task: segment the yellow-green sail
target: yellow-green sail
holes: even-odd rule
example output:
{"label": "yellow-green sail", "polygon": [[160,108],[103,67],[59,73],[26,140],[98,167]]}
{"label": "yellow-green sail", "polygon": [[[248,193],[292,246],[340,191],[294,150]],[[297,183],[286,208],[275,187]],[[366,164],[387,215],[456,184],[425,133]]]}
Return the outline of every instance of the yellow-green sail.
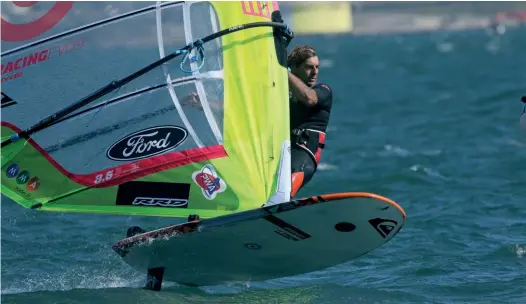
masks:
{"label": "yellow-green sail", "polygon": [[[26,139],[22,138],[2,148],[2,193],[24,207],[52,211],[185,217],[193,213],[205,218],[256,208],[271,200],[278,202],[287,200],[290,192],[288,86],[286,69],[278,59],[285,52],[274,36],[275,29],[269,25],[235,31],[203,44],[204,57],[191,58],[198,53],[196,48],[188,57],[171,60],[113,92],[82,108]],[[132,8],[121,3],[112,3],[116,13],[94,25],[99,16],[74,17],[92,11],[106,12],[104,3],[76,2],[55,26],[36,37],[2,40],[2,141],[19,132],[115,79],[119,79],[192,42],[219,31],[254,22],[270,22],[273,12],[278,9],[277,2],[255,1],[223,2],[160,3],[143,8],[139,2]],[[43,52],[48,56],[34,57]]]}

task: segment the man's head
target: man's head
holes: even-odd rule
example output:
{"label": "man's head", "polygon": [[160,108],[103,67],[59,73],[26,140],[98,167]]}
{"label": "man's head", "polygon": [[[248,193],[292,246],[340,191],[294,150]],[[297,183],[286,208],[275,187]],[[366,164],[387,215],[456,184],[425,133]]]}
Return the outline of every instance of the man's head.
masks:
{"label": "man's head", "polygon": [[319,60],[315,52],[314,48],[306,45],[298,45],[292,49],[288,56],[288,65],[290,68],[292,73],[299,78],[306,84],[311,87],[316,83],[319,71]]}

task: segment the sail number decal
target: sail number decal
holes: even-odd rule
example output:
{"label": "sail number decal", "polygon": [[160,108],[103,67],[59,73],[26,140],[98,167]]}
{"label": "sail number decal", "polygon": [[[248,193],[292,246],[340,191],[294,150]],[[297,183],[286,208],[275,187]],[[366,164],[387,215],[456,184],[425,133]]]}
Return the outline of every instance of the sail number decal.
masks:
{"label": "sail number decal", "polygon": [[108,171],[104,173],[100,173],[95,176],[94,184],[98,184],[102,182],[111,180],[113,177],[114,170],[109,170]]}
{"label": "sail number decal", "polygon": [[186,129],[176,126],[158,126],[135,132],[119,140],[109,147],[106,154],[108,158],[117,161],[125,161],[142,159],[161,154],[173,149],[180,145],[186,140],[188,133]]}
{"label": "sail number decal", "polygon": [[95,186],[102,183],[106,183],[116,179],[122,178],[122,177],[131,175],[137,172],[141,169],[139,163],[130,163],[132,164],[127,164],[95,173],[91,176],[95,176],[93,183]]}
{"label": "sail number decal", "polygon": [[[242,10],[245,15],[257,16],[266,18],[271,20],[271,12],[279,9],[277,1],[241,1],[242,6]],[[271,11],[270,5],[272,5],[272,9]]]}
{"label": "sail number decal", "polygon": [[[38,36],[49,30],[59,23],[67,14],[73,6],[73,1],[57,1],[43,16],[28,23],[20,24],[10,22],[4,19],[4,17],[1,18],[1,26],[2,30],[0,34],[2,41],[17,42],[28,40]],[[38,2],[36,1],[13,1],[12,4],[20,8],[24,8],[32,6]]]}

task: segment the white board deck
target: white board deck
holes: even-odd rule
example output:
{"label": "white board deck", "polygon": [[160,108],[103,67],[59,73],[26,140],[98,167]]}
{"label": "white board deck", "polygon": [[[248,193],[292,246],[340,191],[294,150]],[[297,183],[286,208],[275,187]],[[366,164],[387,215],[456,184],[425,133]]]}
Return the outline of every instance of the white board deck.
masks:
{"label": "white board deck", "polygon": [[405,213],[401,207],[394,202],[384,197],[368,193],[338,193],[318,196],[217,218],[191,222],[161,229],[130,237],[117,243],[113,247],[130,266],[146,274],[148,269],[164,267],[164,280],[197,286],[223,284],[233,282],[260,281],[306,273],[323,269],[352,260],[381,246],[393,238],[405,223]]}

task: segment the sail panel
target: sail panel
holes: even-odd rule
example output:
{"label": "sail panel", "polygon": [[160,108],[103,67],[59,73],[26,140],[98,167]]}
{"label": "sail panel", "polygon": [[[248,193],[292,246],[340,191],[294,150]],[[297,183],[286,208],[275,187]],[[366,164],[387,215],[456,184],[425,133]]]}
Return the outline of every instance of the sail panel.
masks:
{"label": "sail panel", "polygon": [[[186,217],[190,212],[208,217],[260,207],[277,191],[278,174],[284,165],[283,156],[288,138],[288,88],[285,68],[278,64],[272,27],[261,27],[231,33],[204,45],[205,61],[201,67],[202,57],[192,62],[193,51],[185,67],[191,72],[181,70],[181,60],[173,60],[79,110],[26,140],[20,140],[2,149],[2,193],[24,206],[53,211],[85,212]],[[114,11],[114,21],[17,50],[2,49],[2,64],[58,42],[74,38],[89,42],[67,60],[48,60],[45,65],[36,65],[24,72],[23,80],[9,80],[2,84],[2,92],[17,101],[17,105],[2,108],[2,138],[22,130],[116,78],[120,78],[182,47],[189,41],[196,40],[219,30],[246,23],[270,20],[270,14],[250,13],[243,9],[247,1],[237,2],[222,2],[158,3],[131,17],[116,17],[121,11]],[[47,77],[45,85],[38,85],[49,71],[64,73],[65,77]],[[96,2],[89,9],[106,10],[114,4]],[[135,35],[134,30],[139,23],[143,28],[145,35]],[[114,33],[121,33],[122,37],[113,37]]]}
{"label": "sail panel", "polygon": [[[113,2],[109,3],[97,2],[92,3],[76,2],[60,24],[69,22],[72,30],[80,27],[80,30],[55,38],[49,37],[37,45],[17,51],[9,48],[10,44],[2,42],[2,91],[18,102],[17,107],[2,109],[2,120],[11,122],[24,129],[58,110],[114,80],[121,78],[143,67],[145,62],[152,62],[159,59],[155,19],[155,6],[144,8],[135,13],[124,10],[106,23],[95,25],[85,24],[93,20],[79,17],[80,21],[72,21],[69,15],[94,15],[97,11],[104,14],[109,8],[116,15],[121,5]],[[122,88],[99,99],[96,103],[102,103],[113,98],[142,89],[164,83],[165,79],[163,73],[157,72],[136,80]],[[163,9],[169,9],[174,13],[164,26],[174,29],[165,38],[165,44],[181,46],[185,44],[182,17],[182,4],[173,4]],[[187,75],[181,72],[173,78],[175,79]],[[17,75],[21,75],[13,80],[9,78]]]}

